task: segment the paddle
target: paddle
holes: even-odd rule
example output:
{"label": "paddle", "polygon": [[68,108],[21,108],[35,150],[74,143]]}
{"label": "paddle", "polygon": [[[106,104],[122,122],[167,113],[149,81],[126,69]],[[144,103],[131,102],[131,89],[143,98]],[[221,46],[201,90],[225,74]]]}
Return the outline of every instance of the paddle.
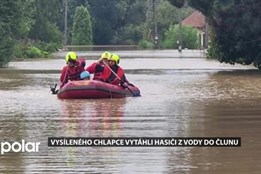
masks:
{"label": "paddle", "polygon": [[[67,63],[67,66],[65,67],[67,67],[65,75],[62,81],[62,85],[61,83],[60,88],[65,84],[67,76],[68,76],[69,69],[69,65]],[[50,85],[50,91],[53,93],[51,94],[55,94],[54,95],[58,93],[59,89],[56,90],[57,84],[53,84],[55,85]]]}
{"label": "paddle", "polygon": [[50,91],[53,93],[51,94],[55,94],[54,95],[58,93],[59,90],[57,89],[56,91],[57,84],[53,84],[55,85],[50,85]]}
{"label": "paddle", "polygon": [[[104,61],[102,62],[106,65],[104,66],[107,66],[109,69],[116,77],[117,78],[121,81],[123,80],[110,68],[110,66]],[[122,87],[125,87],[132,93],[133,97],[138,96],[136,95],[135,95],[133,91],[126,85]]]}
{"label": "paddle", "polygon": [[[69,64],[67,61],[66,71],[65,75],[60,86],[60,89],[62,87],[67,83],[68,79],[67,80],[68,76],[69,68]],[[55,85],[50,85],[50,90],[52,93],[53,94],[57,94],[59,90],[58,88],[56,91],[57,84],[53,84]],[[82,65],[84,69],[85,63],[85,59],[81,58],[79,59],[82,59],[81,67]]]}

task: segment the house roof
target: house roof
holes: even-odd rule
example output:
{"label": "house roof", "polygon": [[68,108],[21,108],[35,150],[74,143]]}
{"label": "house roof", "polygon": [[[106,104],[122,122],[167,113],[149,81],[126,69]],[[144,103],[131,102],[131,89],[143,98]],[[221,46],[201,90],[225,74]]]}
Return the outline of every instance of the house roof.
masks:
{"label": "house roof", "polygon": [[183,26],[184,25],[191,26],[196,28],[202,31],[205,31],[205,23],[206,25],[205,17],[202,13],[198,11],[194,11],[191,15],[186,18],[181,22]]}

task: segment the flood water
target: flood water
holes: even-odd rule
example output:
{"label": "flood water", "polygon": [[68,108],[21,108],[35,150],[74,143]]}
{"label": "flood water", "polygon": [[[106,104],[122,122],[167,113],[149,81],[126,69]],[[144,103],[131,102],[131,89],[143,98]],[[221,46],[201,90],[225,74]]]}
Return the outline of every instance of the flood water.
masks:
{"label": "flood water", "polygon": [[[261,103],[261,74],[254,67],[237,65],[233,66],[219,63],[215,61],[201,58],[134,58],[121,59],[121,65],[126,71],[127,79],[140,88],[142,97],[117,99],[79,100],[60,100],[49,92],[49,85],[57,82],[59,78],[59,72],[65,60],[57,59],[17,62],[10,63],[9,68],[0,69],[0,132],[1,142],[7,141],[11,142],[24,140],[34,142],[41,142],[38,152],[33,153],[19,152],[10,152],[0,155],[0,173],[121,173],[165,173],[170,174],[175,173],[198,174],[206,173],[219,174],[258,174],[261,170]],[[241,147],[47,147],[47,137],[63,137],[242,137]],[[88,65],[94,60],[87,60]]]}

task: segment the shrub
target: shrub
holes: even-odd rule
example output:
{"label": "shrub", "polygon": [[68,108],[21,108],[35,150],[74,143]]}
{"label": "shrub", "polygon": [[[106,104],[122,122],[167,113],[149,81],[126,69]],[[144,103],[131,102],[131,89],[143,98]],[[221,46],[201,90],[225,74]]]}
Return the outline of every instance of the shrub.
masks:
{"label": "shrub", "polygon": [[141,42],[140,40],[139,46],[142,48],[154,48],[154,43],[150,42],[146,40],[142,40]]}
{"label": "shrub", "polygon": [[29,46],[27,50],[25,52],[25,57],[32,58],[37,58],[42,57],[42,53],[40,49],[34,46]]}
{"label": "shrub", "polygon": [[52,43],[38,42],[34,44],[35,46],[42,50],[50,53],[53,52],[57,51],[58,49],[62,47],[62,44],[56,43],[50,42]]}
{"label": "shrub", "polygon": [[[195,29],[191,27],[187,26],[182,26],[181,33],[182,31],[182,44],[183,48],[193,49],[197,49],[199,48],[199,44],[198,31]],[[169,30],[165,32],[165,39],[163,42],[163,47],[166,48],[175,48],[177,49],[179,45],[178,45],[177,41],[179,40],[179,25],[173,25],[171,26],[170,26]]]}

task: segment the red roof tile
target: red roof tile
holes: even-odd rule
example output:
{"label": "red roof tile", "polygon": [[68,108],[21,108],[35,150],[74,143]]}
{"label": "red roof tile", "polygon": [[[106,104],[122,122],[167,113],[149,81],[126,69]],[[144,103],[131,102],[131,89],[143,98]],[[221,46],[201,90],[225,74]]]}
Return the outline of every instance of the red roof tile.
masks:
{"label": "red roof tile", "polygon": [[203,31],[205,30],[205,17],[202,13],[198,11],[194,11],[193,13],[182,21],[182,25],[185,25],[194,27],[199,29]]}

